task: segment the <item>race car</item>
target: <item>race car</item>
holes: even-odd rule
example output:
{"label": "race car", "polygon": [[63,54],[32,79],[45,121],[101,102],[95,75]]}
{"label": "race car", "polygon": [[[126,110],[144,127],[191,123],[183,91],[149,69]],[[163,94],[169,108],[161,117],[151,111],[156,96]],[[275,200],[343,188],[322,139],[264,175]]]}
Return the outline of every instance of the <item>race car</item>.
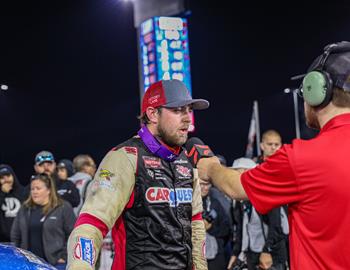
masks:
{"label": "race car", "polygon": [[56,268],[50,265],[40,258],[29,251],[19,248],[10,245],[0,244],[0,270],[56,270]]}

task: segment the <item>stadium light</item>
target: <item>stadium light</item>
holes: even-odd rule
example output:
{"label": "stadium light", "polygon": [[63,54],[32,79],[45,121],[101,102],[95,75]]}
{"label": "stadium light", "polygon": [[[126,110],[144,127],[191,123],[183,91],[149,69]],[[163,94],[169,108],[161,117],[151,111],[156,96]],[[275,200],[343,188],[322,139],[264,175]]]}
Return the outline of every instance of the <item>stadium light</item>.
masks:
{"label": "stadium light", "polygon": [[4,91],[7,91],[8,89],[8,85],[2,84],[0,84],[0,89]]}

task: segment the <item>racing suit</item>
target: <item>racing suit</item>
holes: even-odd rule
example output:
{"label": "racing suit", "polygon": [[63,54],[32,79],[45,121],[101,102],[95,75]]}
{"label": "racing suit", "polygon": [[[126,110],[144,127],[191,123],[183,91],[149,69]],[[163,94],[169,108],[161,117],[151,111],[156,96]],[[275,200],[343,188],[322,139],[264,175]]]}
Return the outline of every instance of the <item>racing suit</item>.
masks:
{"label": "racing suit", "polygon": [[173,162],[166,161],[151,153],[139,137],[133,137],[108,153],[100,164],[74,229],[68,241],[68,269],[72,270],[93,269],[104,237],[111,228],[115,249],[115,255],[112,270],[133,269],[152,270],[156,269],[197,270],[207,269],[207,265],[204,252],[205,248],[205,231],[201,214],[203,209],[197,172],[192,166],[183,150]]}

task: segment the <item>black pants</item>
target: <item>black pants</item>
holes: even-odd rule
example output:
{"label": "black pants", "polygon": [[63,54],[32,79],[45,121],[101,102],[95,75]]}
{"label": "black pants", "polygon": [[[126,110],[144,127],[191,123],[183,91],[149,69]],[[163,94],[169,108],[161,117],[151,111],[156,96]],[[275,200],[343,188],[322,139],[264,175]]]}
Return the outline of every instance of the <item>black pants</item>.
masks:
{"label": "black pants", "polygon": [[[249,251],[246,253],[247,257],[247,264],[248,270],[255,270],[260,269],[259,266],[259,261],[260,253],[256,253],[251,251]],[[273,270],[285,270],[286,268],[285,263],[275,263],[275,261],[270,269]]]}
{"label": "black pants", "polygon": [[219,252],[215,258],[211,260],[207,260],[208,264],[208,270],[226,270],[227,268],[226,259],[225,261],[225,256],[224,252],[221,252],[220,254]]}

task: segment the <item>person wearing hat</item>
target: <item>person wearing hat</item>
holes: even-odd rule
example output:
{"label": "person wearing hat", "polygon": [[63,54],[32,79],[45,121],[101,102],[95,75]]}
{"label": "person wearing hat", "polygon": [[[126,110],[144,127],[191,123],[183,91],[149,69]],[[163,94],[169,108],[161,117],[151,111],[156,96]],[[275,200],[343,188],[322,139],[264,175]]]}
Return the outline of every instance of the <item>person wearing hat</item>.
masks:
{"label": "person wearing hat", "polygon": [[5,164],[0,164],[0,184],[1,188],[0,193],[0,242],[10,242],[10,234],[13,221],[17,214],[20,208],[22,203],[26,198],[26,194],[25,189],[20,183],[16,175],[13,170],[10,166]]}
{"label": "person wearing hat", "polygon": [[[246,260],[246,256],[241,261],[241,251],[243,251],[242,245],[243,223],[243,217],[244,209],[243,204],[244,206],[245,201],[237,200],[233,199],[231,203],[230,212],[231,210],[232,223],[231,227],[232,233],[232,246],[231,255],[228,264],[227,269],[233,269],[234,266],[244,265]],[[232,166],[228,168],[230,168],[239,171],[241,174],[245,171],[255,167],[256,165],[255,161],[249,158],[244,158],[239,158],[234,160]]]}
{"label": "person wearing hat", "polygon": [[[236,203],[236,209],[232,210],[242,213],[244,218],[239,221],[243,224],[237,224],[238,229],[237,232],[237,238],[241,243],[237,243],[237,247],[241,247],[240,249],[236,248],[231,257],[230,263],[233,264],[236,260],[241,250],[245,253],[247,261],[247,266],[248,270],[263,269],[269,269],[282,270],[286,269],[286,258],[287,260],[285,237],[284,237],[281,225],[281,208],[279,207],[275,208],[263,215],[259,214],[249,200],[241,201]],[[235,160],[232,165],[232,169],[242,173],[256,167],[257,165],[252,159],[243,157]],[[239,207],[242,209],[237,209]]]}
{"label": "person wearing hat", "polygon": [[71,161],[67,159],[61,159],[57,164],[57,173],[56,186],[57,192],[60,196],[63,199],[69,202],[73,208],[79,205],[80,201],[80,196],[79,191],[73,182],[69,180],[69,176],[70,178],[74,173],[74,169],[72,161]]}
{"label": "person wearing hat", "polygon": [[52,177],[55,172],[56,168],[56,163],[53,155],[51,152],[44,150],[45,151],[40,151],[40,152],[36,154],[34,161],[34,169],[37,174],[41,173],[45,173]]}
{"label": "person wearing hat", "polygon": [[197,165],[200,178],[211,182],[233,198],[243,199],[248,198],[259,213],[266,213],[278,206],[288,204],[290,255],[291,269],[350,269],[350,241],[343,241],[349,237],[350,212],[346,210],[350,207],[350,168],[348,164],[350,148],[350,42],[345,41],[327,45],[323,52],[312,64],[303,78],[300,93],[304,100],[304,107],[307,126],[321,130],[315,138],[308,140],[295,139],[292,143],[283,145],[276,153],[265,160],[261,165],[242,174],[225,168],[220,165],[218,159],[214,157],[200,159]]}
{"label": "person wearing hat", "polygon": [[143,95],[140,118],[142,126],[137,135],[119,145],[107,153],[98,168],[75,226],[68,243],[68,269],[93,269],[105,235],[111,229],[115,247],[115,255],[112,269],[154,269],[199,270],[208,269],[204,253],[205,231],[202,216],[203,211],[199,179],[188,158],[182,145],[187,141],[193,110],[206,109],[209,105],[208,101],[201,99],[193,99],[184,83],[178,80],[162,80],[151,85]]}

